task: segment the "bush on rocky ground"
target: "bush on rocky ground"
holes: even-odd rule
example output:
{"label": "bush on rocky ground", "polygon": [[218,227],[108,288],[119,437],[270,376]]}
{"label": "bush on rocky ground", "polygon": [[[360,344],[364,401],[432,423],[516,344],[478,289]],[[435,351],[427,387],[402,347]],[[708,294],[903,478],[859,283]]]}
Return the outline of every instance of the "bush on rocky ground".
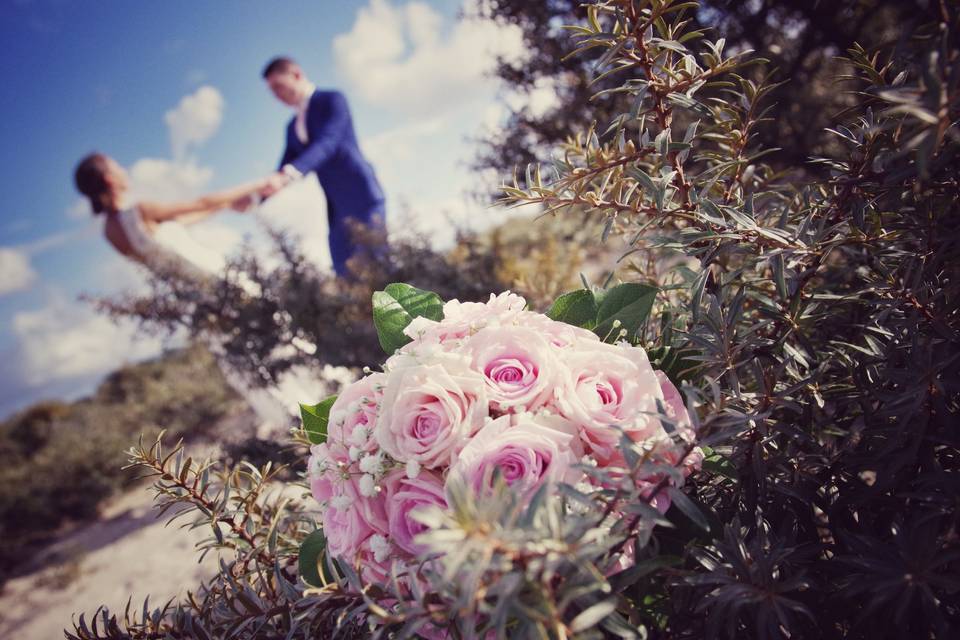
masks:
{"label": "bush on rocky ground", "polygon": [[5,542],[0,549],[0,574],[6,575],[29,558],[32,549],[55,534],[63,523],[94,518],[101,502],[133,477],[122,470],[127,458],[125,453],[140,434],[155,435],[163,428],[173,437],[196,437],[243,404],[226,383],[210,353],[200,346],[196,346],[167,354],[155,360],[122,368],[109,376],[90,397],[71,403],[53,401],[36,404],[0,423],[0,537]]}

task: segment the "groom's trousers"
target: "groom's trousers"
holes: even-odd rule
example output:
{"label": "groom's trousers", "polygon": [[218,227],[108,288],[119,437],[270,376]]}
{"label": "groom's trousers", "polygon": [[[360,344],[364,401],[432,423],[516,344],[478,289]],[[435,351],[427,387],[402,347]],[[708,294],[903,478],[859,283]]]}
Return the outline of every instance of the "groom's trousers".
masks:
{"label": "groom's trousers", "polygon": [[[340,207],[328,202],[329,238],[330,250],[335,272],[339,276],[348,275],[347,260],[356,253],[361,241],[365,249],[372,257],[380,257],[386,252],[385,210],[383,201],[363,207],[355,208],[347,214],[340,211]],[[363,238],[357,238],[358,231],[355,227],[359,224],[365,226],[369,232],[359,234]]]}

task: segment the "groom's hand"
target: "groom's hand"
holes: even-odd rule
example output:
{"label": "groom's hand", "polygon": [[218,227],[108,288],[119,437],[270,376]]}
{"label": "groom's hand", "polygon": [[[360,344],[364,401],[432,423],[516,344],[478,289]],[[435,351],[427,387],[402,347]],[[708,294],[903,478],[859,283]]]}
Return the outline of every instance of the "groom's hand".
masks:
{"label": "groom's hand", "polygon": [[282,172],[277,172],[267,177],[265,186],[260,191],[261,198],[268,198],[286,186],[292,179],[286,174]]}

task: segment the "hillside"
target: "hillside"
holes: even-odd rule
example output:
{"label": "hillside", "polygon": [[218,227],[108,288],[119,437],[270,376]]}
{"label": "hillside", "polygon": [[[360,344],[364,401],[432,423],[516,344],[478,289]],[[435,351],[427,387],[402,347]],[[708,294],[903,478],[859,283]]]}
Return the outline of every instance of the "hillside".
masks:
{"label": "hillside", "polygon": [[0,537],[6,543],[0,547],[0,583],[20,568],[29,568],[35,552],[75,524],[95,517],[102,502],[130,482],[129,475],[121,470],[126,461],[125,453],[141,432],[150,438],[165,428],[171,438],[182,437],[193,440],[204,437],[225,420],[246,415],[246,422],[252,422],[244,402],[229,388],[210,353],[200,346],[168,352],[155,360],[127,366],[111,374],[91,396],[71,403],[48,401],[34,405],[0,422]]}

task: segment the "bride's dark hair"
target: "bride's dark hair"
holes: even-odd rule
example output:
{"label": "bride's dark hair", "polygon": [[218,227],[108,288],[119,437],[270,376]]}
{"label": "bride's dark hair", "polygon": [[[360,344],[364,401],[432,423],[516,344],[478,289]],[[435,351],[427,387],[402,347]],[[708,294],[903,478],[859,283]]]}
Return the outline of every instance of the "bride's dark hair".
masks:
{"label": "bride's dark hair", "polygon": [[106,210],[110,200],[110,188],[105,177],[108,170],[108,157],[100,152],[94,152],[83,158],[78,164],[75,170],[74,177],[77,190],[88,198],[93,212],[99,214]]}

